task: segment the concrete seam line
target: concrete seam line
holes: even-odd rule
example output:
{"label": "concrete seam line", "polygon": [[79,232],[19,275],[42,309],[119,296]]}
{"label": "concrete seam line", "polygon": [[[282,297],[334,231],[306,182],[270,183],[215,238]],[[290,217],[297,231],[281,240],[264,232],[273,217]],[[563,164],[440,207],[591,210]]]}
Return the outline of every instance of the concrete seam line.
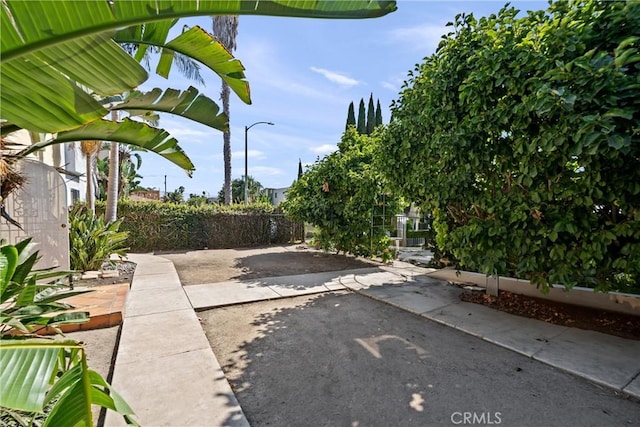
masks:
{"label": "concrete seam line", "polygon": [[623,392],[624,390],[624,389],[628,387],[633,381],[639,378],[640,378],[640,369],[626,384],[622,386]]}

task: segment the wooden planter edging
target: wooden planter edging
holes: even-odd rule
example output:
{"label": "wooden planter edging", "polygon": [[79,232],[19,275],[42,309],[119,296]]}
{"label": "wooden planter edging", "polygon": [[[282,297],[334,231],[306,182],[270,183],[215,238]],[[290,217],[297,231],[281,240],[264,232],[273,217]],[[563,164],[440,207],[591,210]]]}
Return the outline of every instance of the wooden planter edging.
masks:
{"label": "wooden planter edging", "polygon": [[547,295],[543,294],[527,280],[499,276],[498,280],[494,277],[479,273],[464,271],[457,271],[453,269],[433,270],[427,274],[432,277],[459,283],[471,283],[477,286],[496,291],[499,290],[511,292],[517,294],[570,304],[640,316],[640,295],[629,294],[617,292],[602,293],[596,292],[589,288],[575,287],[570,291],[566,291],[564,286],[554,284]]}

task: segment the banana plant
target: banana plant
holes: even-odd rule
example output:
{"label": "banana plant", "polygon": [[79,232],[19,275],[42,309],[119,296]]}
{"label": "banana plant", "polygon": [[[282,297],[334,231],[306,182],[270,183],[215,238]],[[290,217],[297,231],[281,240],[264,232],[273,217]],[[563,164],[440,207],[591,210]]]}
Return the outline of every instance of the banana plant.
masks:
{"label": "banana plant", "polygon": [[[102,119],[91,122],[81,127],[57,133],[54,137],[31,145],[17,153],[15,157],[20,158],[51,145],[60,143],[84,140],[106,140],[126,144],[150,151],[160,155],[182,168],[189,174],[193,173],[194,167],[191,161],[185,154],[175,138],[163,129],[141,122],[126,118],[121,123]],[[203,95],[193,86],[184,91],[173,89],[163,90],[157,87],[148,92],[133,91],[123,102],[115,103],[109,107],[109,111],[118,110],[124,110],[132,116],[148,116],[149,112],[163,112],[180,116],[221,131],[225,130],[228,125],[228,118],[223,113],[219,113],[219,106],[211,99]]]}
{"label": "banana plant", "polygon": [[[107,114],[107,110],[96,101],[94,94],[103,97],[134,90],[149,77],[137,60],[125,52],[114,38],[117,31],[123,28],[138,27],[130,31],[128,40],[120,30],[118,41],[133,41],[137,40],[162,44],[167,32],[142,32],[139,27],[150,22],[156,27],[169,28],[176,18],[191,16],[209,16],[218,14],[289,16],[325,18],[365,18],[382,16],[396,9],[394,1],[237,1],[223,2],[211,0],[175,1],[142,0],[138,1],[40,1],[5,0],[0,11],[3,36],[0,42],[0,62],[2,66],[2,78],[0,82],[0,102],[2,106],[2,117],[8,124],[43,133],[55,133],[72,130],[99,120]],[[205,52],[202,62],[208,66],[220,65],[219,74],[223,79],[228,78],[241,99],[248,103],[248,87],[238,69],[242,64],[229,58],[230,54],[214,43],[205,46],[206,32],[194,28],[166,45],[165,51],[173,50],[193,54]],[[168,71],[167,60],[161,60],[161,70]]]}
{"label": "banana plant", "polygon": [[[59,325],[87,322],[88,312],[70,312],[71,306],[59,300],[88,291],[70,291],[58,280],[72,272],[32,269],[38,258],[38,252],[34,250],[29,238],[13,245],[0,245],[0,333],[0,382],[4,390],[0,394],[0,405],[3,415],[22,420],[45,416],[44,425],[93,425],[91,406],[98,405],[121,413],[127,422],[135,423],[132,418],[133,411],[100,375],[88,368],[84,349],[80,343],[71,339],[43,337],[37,333],[44,327],[56,329]],[[47,414],[42,414],[47,406]]]}
{"label": "banana plant", "polygon": [[142,25],[129,27],[119,31],[115,34],[114,39],[117,43],[137,46],[133,57],[140,62],[144,58],[149,46],[153,46],[160,49],[161,55],[156,68],[156,74],[168,78],[176,53],[181,54],[206,66],[217,74],[222,80],[226,82],[243,102],[251,104],[249,84],[244,73],[244,68],[241,62],[237,59],[216,39],[199,26],[191,27],[169,42],[166,41],[169,31],[178,22],[177,18],[172,20],[146,23]]}

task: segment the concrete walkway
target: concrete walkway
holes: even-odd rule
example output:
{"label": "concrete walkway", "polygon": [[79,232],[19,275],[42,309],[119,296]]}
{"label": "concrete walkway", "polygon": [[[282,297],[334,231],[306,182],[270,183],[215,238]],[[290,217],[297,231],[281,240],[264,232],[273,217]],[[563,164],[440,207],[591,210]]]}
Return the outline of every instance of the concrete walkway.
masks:
{"label": "concrete walkway", "polygon": [[[125,311],[125,316],[112,384],[133,408],[141,425],[221,425],[244,426],[248,423],[205,336],[194,311],[234,304],[347,289],[465,332],[589,380],[640,399],[640,342],[515,316],[478,305],[459,301],[460,289],[428,276],[429,270],[402,262],[396,262],[391,266],[207,284],[182,287],[172,263],[162,257],[132,254],[128,258],[137,264]],[[107,413],[106,426],[124,425],[121,418],[113,413]]]}
{"label": "concrete walkway", "polygon": [[[184,291],[172,262],[158,256],[131,254],[128,259],[137,264],[125,309],[125,315],[114,370],[112,384],[135,411],[137,421],[144,426],[245,426],[249,425],[228,383],[212,350],[196,315]],[[126,425],[122,417],[109,410],[105,422],[106,426]]]}

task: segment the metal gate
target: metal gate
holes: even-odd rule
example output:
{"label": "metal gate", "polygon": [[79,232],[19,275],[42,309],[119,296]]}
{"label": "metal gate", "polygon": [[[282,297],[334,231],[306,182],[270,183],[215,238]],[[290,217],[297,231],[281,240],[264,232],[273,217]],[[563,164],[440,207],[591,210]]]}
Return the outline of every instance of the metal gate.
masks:
{"label": "metal gate", "polygon": [[28,237],[32,237],[41,258],[35,268],[55,267],[64,270],[70,269],[69,254],[69,243],[68,212],[66,196],[66,186],[63,178],[54,168],[41,162],[29,159],[23,159],[16,164],[26,179],[24,187],[8,196],[5,202],[6,210],[16,221],[20,223],[24,230],[19,229],[3,220],[0,221],[0,236],[12,245]]}

